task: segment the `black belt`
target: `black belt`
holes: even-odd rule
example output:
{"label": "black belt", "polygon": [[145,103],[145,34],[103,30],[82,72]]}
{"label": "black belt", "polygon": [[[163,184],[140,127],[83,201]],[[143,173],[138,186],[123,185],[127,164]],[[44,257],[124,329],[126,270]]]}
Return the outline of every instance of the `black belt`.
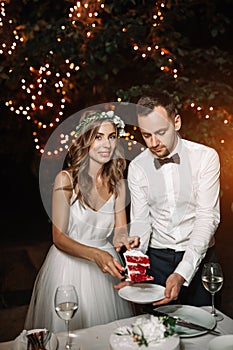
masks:
{"label": "black belt", "polygon": [[[154,248],[150,247],[148,248],[156,251],[168,252],[169,254],[169,252],[172,253],[183,253],[186,251],[176,251],[175,249],[169,248]],[[207,252],[211,250],[213,249],[210,249],[215,247],[215,245],[210,247],[207,249]]]}
{"label": "black belt", "polygon": [[154,248],[150,247],[148,248],[156,251],[168,252],[175,253],[182,253],[185,251],[176,251],[175,249],[169,248]]}

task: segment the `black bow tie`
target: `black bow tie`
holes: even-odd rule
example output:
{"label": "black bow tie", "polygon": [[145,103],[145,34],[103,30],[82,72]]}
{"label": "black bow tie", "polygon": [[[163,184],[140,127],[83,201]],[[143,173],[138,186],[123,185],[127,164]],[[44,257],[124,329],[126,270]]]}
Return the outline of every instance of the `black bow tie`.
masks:
{"label": "black bow tie", "polygon": [[156,169],[158,169],[163,165],[167,163],[173,163],[180,164],[180,158],[178,154],[177,153],[172,156],[173,157],[167,158],[154,158],[154,164]]}

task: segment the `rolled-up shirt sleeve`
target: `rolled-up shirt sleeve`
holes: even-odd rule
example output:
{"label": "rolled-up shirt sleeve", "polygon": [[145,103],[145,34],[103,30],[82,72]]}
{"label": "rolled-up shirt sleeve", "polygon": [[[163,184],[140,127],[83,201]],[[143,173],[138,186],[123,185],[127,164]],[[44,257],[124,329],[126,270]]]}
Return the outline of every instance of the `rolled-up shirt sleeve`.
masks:
{"label": "rolled-up shirt sleeve", "polygon": [[148,198],[148,189],[147,178],[144,173],[142,167],[137,164],[131,162],[128,169],[128,184],[130,192],[131,198],[131,204],[130,227],[130,236],[136,235],[140,237],[140,246],[138,247],[144,254],[147,251],[150,239],[151,233],[151,228],[149,211]]}
{"label": "rolled-up shirt sleeve", "polygon": [[201,161],[198,182],[198,186],[196,194],[196,206],[195,219],[193,229],[188,241],[186,249],[182,260],[174,271],[178,273],[184,277],[185,281],[184,285],[189,285],[199,266],[207,251],[208,247],[214,244],[214,235],[220,221],[219,194],[220,190],[219,178],[220,170],[220,164],[218,155],[216,151],[211,149],[202,157]]}

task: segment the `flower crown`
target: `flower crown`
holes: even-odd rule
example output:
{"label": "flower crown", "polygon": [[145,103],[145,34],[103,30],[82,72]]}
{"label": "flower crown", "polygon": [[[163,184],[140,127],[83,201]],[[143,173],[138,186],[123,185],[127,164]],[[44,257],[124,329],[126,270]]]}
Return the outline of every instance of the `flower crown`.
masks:
{"label": "flower crown", "polygon": [[101,119],[107,119],[111,121],[116,125],[117,131],[119,136],[123,136],[124,134],[124,130],[125,124],[121,118],[119,116],[115,115],[114,111],[110,110],[112,111],[102,112],[98,112],[86,118],[81,122],[80,122],[76,128],[76,137],[84,127],[93,121]]}

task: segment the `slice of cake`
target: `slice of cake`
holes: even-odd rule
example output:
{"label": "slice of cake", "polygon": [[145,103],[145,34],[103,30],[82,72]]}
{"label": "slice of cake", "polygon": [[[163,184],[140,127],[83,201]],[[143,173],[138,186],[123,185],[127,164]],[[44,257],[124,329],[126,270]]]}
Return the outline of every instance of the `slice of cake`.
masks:
{"label": "slice of cake", "polygon": [[178,335],[174,333],[174,325],[167,323],[165,324],[163,319],[158,318],[154,316],[139,316],[134,323],[129,326],[120,327],[115,330],[115,332],[110,335],[110,346],[111,350],[134,350],[138,349],[142,350],[146,349],[165,350],[180,350],[180,340]]}
{"label": "slice of cake", "polygon": [[149,257],[141,252],[142,251],[135,250],[131,250],[124,253],[123,254],[125,259],[126,265],[126,266],[127,281],[133,281],[139,283],[139,282],[150,281],[154,279],[155,278],[147,274],[147,269],[150,268],[150,264]]}

